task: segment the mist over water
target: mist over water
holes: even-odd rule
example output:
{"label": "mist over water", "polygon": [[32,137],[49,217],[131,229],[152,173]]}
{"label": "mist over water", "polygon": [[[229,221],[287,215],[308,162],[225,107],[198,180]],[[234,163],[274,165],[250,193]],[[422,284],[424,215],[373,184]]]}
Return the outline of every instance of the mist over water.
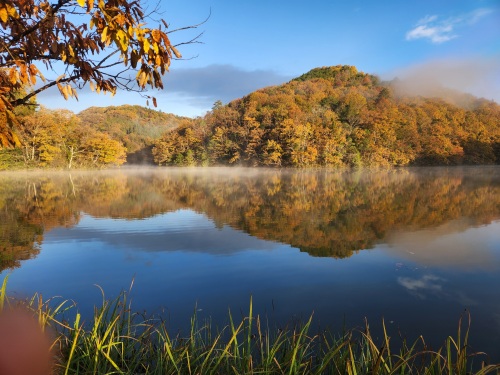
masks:
{"label": "mist over water", "polygon": [[447,335],[455,334],[459,316],[466,307],[472,314],[472,345],[498,357],[497,347],[500,337],[500,248],[500,167],[421,168],[363,171],[247,169],[225,168],[129,168],[112,171],[0,174],[0,279],[10,273],[9,288],[14,295],[27,296],[40,291],[44,297],[55,296],[75,300],[84,317],[102,300],[98,284],[110,299],[133,282],[133,310],[164,314],[172,331],[185,330],[195,306],[201,319],[211,318],[216,326],[227,324],[227,309],[245,312],[252,295],[255,312],[266,316],[274,327],[308,317],[314,311],[316,326],[329,327],[340,332],[344,324],[350,327],[362,325],[366,316],[376,333],[384,317],[391,335],[399,338],[399,332],[411,339],[423,334],[427,342],[439,347]]}

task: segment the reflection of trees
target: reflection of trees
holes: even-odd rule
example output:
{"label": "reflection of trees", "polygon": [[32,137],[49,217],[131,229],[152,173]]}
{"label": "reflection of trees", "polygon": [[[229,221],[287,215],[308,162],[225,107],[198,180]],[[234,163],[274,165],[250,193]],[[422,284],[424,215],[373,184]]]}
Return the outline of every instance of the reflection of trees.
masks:
{"label": "reflection of trees", "polygon": [[46,230],[62,226],[68,227],[78,222],[79,214],[75,204],[75,197],[69,194],[68,183],[64,183],[61,179],[55,179],[43,177],[27,177],[19,178],[12,174],[6,174],[0,180],[0,269],[19,266],[19,261],[29,259],[38,254],[43,240],[43,234]]}
{"label": "reflection of trees", "polygon": [[163,196],[152,189],[151,176],[128,175],[121,173],[90,173],[55,173],[49,177],[33,174],[16,175],[8,174],[0,176],[0,270],[19,266],[19,261],[29,259],[38,255],[44,232],[57,227],[71,227],[79,222],[81,211],[97,217],[130,218],[145,218],[173,209],[171,203],[166,202]]}
{"label": "reflection of trees", "polygon": [[19,267],[19,261],[29,259],[35,256],[39,253],[41,242],[43,237],[39,226],[29,224],[20,222],[17,218],[12,217],[10,218],[3,214],[0,214],[2,222],[0,224],[0,271],[6,268]]}
{"label": "reflection of trees", "polygon": [[162,171],[150,173],[104,173],[54,174],[51,178],[29,174],[19,177],[9,174],[0,176],[0,269],[17,266],[19,261],[38,255],[44,232],[55,227],[69,227],[78,223],[82,211],[96,217],[139,219],[182,208],[192,209],[213,219],[218,226],[229,225],[259,238],[287,243],[316,256],[348,257],[355,251],[372,247],[383,239],[389,231],[404,228],[414,229],[439,225],[463,217],[471,218],[476,224],[483,224],[500,217],[500,177],[495,169],[435,169],[427,173],[408,170],[397,170],[373,172],[279,171],[262,171],[248,170],[240,174],[210,169],[197,172]]}
{"label": "reflection of trees", "polygon": [[287,243],[313,255],[343,257],[350,256],[353,251],[371,247],[385,237],[388,231],[399,228],[419,228],[433,226],[463,217],[470,217],[478,224],[486,223],[500,216],[500,178],[492,176],[477,178],[469,172],[464,174],[458,171],[447,172],[441,169],[427,175],[405,171],[391,171],[371,173],[340,173],[308,172],[288,173],[270,172],[263,177],[251,176],[224,176],[218,179],[208,175],[184,176],[173,185],[168,195],[186,207],[206,214],[220,224],[228,224],[260,238]]}

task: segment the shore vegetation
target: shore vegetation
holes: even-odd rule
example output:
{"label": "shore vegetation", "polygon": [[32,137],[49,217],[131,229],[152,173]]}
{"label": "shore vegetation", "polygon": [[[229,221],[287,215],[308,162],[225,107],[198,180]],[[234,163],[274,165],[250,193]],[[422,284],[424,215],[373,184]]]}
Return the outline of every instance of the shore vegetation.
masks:
{"label": "shore vegetation", "polygon": [[188,332],[173,333],[161,317],[147,317],[133,311],[126,291],[111,301],[104,298],[102,305],[95,308],[93,317],[86,321],[78,312],[70,322],[64,319],[72,305],[66,301],[58,304],[52,299],[44,301],[39,294],[26,301],[14,301],[7,297],[7,278],[0,290],[0,312],[15,304],[20,304],[32,314],[44,331],[50,330],[54,333],[52,346],[55,373],[62,374],[294,374],[473,374],[481,375],[500,372],[500,364],[489,364],[487,354],[472,351],[469,345],[470,316],[466,314],[460,319],[456,335],[445,338],[441,348],[429,348],[422,336],[412,340],[393,338],[389,336],[382,321],[383,337],[379,340],[372,335],[368,323],[362,328],[352,329],[339,333],[325,331],[315,332],[313,325],[313,316],[301,324],[290,324],[281,329],[274,329],[264,317],[254,314],[251,299],[247,315],[238,320],[229,312],[227,325],[221,328],[215,327],[209,322],[202,322],[193,314]]}

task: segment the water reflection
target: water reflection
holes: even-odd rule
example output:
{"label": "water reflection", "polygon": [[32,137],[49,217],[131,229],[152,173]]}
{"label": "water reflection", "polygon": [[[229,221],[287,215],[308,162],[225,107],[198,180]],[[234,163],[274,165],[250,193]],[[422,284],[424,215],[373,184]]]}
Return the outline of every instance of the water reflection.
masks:
{"label": "water reflection", "polygon": [[228,255],[247,250],[266,250],[269,246],[266,242],[262,241],[243,232],[234,230],[226,225],[214,231],[215,224],[203,215],[187,210],[179,210],[172,214],[163,214],[144,220],[119,220],[95,219],[88,215],[83,216],[79,224],[70,231],[64,230],[53,230],[50,237],[59,242],[68,242],[75,238],[81,241],[96,241],[114,247],[126,250],[152,252],[170,252],[174,251],[199,252],[215,255]]}
{"label": "water reflection", "polygon": [[[25,173],[21,174],[5,173],[0,174],[0,269],[19,266],[19,261],[37,256],[45,234],[50,231],[73,227],[79,223],[82,238],[94,238],[147,251],[195,250],[225,254],[250,247],[259,248],[256,238],[288,244],[314,256],[345,258],[359,250],[372,248],[379,243],[390,243],[392,251],[402,251],[412,255],[417,261],[449,264],[450,260],[458,265],[491,266],[492,255],[488,252],[477,252],[478,247],[488,247],[481,235],[444,246],[439,242],[447,233],[464,232],[469,228],[487,224],[500,217],[500,169],[493,167],[479,168],[459,168],[409,169],[369,172],[297,171],[216,169],[188,170],[156,170],[47,174]],[[182,210],[189,216],[184,229],[176,231],[161,214]],[[196,220],[190,211],[205,215],[221,230],[220,236],[196,225]],[[96,228],[84,224],[87,215],[96,218],[121,219]],[[136,219],[154,218],[142,223]],[[229,226],[240,232],[228,231]]]}
{"label": "water reflection", "polygon": [[433,297],[445,301],[455,301],[464,306],[473,307],[478,305],[477,300],[467,295],[462,291],[449,291],[446,284],[447,284],[448,280],[439,276],[429,273],[427,273],[415,278],[416,277],[398,277],[397,282],[409,292],[413,296],[422,300],[427,300]]}
{"label": "water reflection", "polygon": [[427,274],[418,278],[402,277],[398,277],[398,283],[407,289],[407,290],[420,298],[425,299],[425,295],[428,293],[436,294],[440,295],[443,291],[442,283],[446,281],[440,277],[431,274]]}
{"label": "water reflection", "polygon": [[395,231],[387,235],[386,241],[389,246],[388,251],[396,256],[401,256],[407,259],[425,266],[458,267],[465,270],[481,269],[488,270],[498,270],[500,266],[500,222],[494,222],[490,225],[478,227],[475,220],[467,218],[462,218],[431,228],[427,228],[414,231]]}
{"label": "water reflection", "polygon": [[112,298],[135,279],[133,298],[135,310],[165,313],[166,320],[175,332],[187,324],[196,304],[201,318],[212,317],[214,324],[221,326],[227,322],[227,307],[236,313],[247,308],[250,295],[254,297],[254,310],[278,324],[297,318],[307,318],[314,311],[316,324],[341,332],[342,328],[362,325],[364,317],[368,318],[375,332],[383,317],[393,338],[403,336],[413,339],[423,333],[427,343],[439,346],[446,335],[455,333],[458,319],[465,307],[472,312],[472,348],[484,350],[497,358],[500,339],[500,209],[500,167],[483,168],[423,169],[367,172],[297,171],[216,169],[194,170],[159,169],[138,171],[40,174],[0,174],[0,260],[2,268],[14,268],[0,273],[0,279],[10,271],[9,290],[29,297],[35,292],[77,301],[82,316],[89,316],[102,297],[96,283]]}

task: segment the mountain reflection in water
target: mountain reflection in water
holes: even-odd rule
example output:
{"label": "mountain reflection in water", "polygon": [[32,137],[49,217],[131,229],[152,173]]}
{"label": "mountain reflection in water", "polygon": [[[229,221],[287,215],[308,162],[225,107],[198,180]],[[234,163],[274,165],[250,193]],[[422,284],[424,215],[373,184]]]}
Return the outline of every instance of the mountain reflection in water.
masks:
{"label": "mountain reflection in water", "polygon": [[[145,219],[182,209],[204,214],[220,228],[229,226],[257,238],[288,244],[314,256],[345,258],[359,250],[373,248],[377,243],[404,244],[408,251],[423,254],[429,247],[413,239],[416,230],[426,229],[426,235],[416,234],[419,240],[490,223],[500,217],[500,171],[497,167],[486,168],[458,168],[410,169],[364,172],[246,170],[227,169],[169,170],[156,169],[139,171],[90,172],[41,174],[31,173],[0,175],[0,269],[19,266],[19,261],[38,255],[45,233],[51,230],[78,225],[84,213],[96,218],[125,219],[122,230],[134,234],[123,238],[111,232],[98,234],[110,241],[143,242],[136,219]],[[194,248],[203,251],[229,252],[239,250],[230,234],[220,237],[225,244],[210,248],[204,245],[208,239],[201,228],[193,228],[187,240],[182,230],[176,234],[168,231],[168,225],[161,224],[156,238],[148,235],[147,251]],[[475,250],[457,243],[453,254],[466,260]],[[81,237],[98,235],[83,226]],[[200,239],[199,246],[182,244]],[[164,246],[167,235],[169,245]]]}
{"label": "mountain reflection in water", "polygon": [[9,290],[17,296],[31,296],[34,292],[76,300],[82,316],[88,316],[103,298],[94,284],[100,285],[109,297],[113,297],[136,279],[132,293],[135,309],[164,313],[170,328],[183,330],[196,305],[200,319],[212,318],[215,326],[226,324],[228,306],[234,312],[247,309],[249,297],[253,296],[254,312],[264,314],[273,325],[307,317],[314,311],[315,322],[339,332],[345,327],[361,326],[366,316],[375,335],[383,317],[391,336],[413,339],[423,334],[428,344],[441,345],[445,336],[456,333],[458,318],[465,308],[471,311],[473,324],[471,338],[472,349],[484,350],[499,361],[500,316],[500,167],[430,168],[363,171],[220,169],[157,169],[55,173],[0,173],[0,271],[0,281],[9,273]]}

